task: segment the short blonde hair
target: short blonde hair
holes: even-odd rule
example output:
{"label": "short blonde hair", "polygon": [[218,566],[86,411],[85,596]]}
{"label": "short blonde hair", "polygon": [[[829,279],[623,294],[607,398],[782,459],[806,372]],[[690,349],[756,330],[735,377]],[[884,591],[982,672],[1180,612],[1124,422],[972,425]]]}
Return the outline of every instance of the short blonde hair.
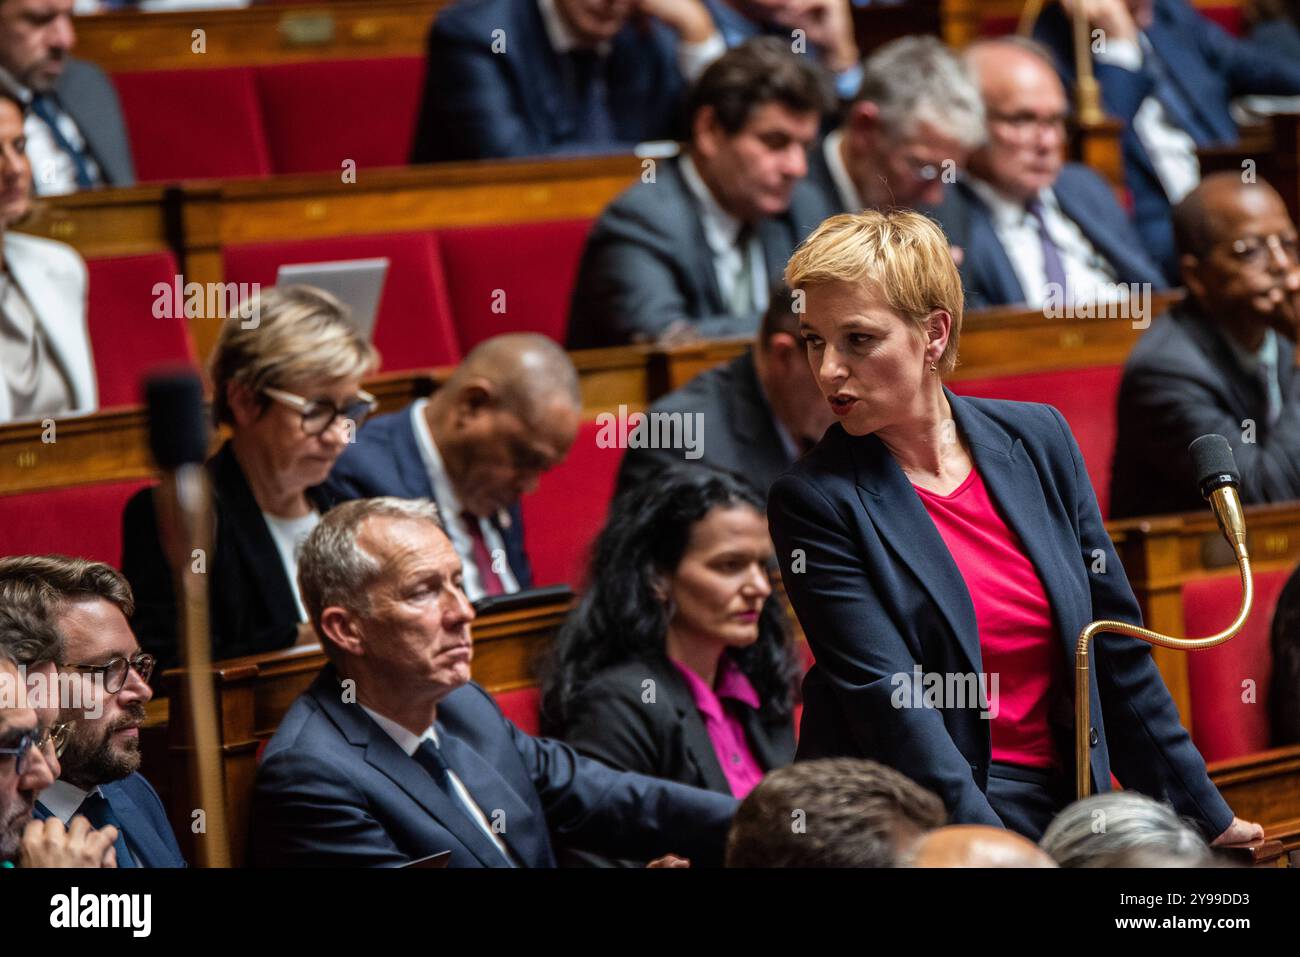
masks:
{"label": "short blonde hair", "polygon": [[234,423],[227,395],[228,383],[238,382],[256,394],[265,388],[279,388],[296,381],[311,380],[329,382],[366,376],[378,366],[379,354],[348,321],[348,308],[327,292],[308,286],[292,286],[259,292],[242,304],[237,313],[225,319],[209,366],[213,385],[213,412],[216,422]]}
{"label": "short blonde hair", "polygon": [[798,247],[787,265],[784,278],[792,291],[831,282],[873,283],[888,306],[914,322],[921,336],[925,336],[930,315],[936,310],[946,311],[953,318],[948,343],[936,366],[945,375],[956,367],[964,300],[961,279],[942,229],[930,219],[912,210],[866,211],[855,214],[840,214],[827,219]]}

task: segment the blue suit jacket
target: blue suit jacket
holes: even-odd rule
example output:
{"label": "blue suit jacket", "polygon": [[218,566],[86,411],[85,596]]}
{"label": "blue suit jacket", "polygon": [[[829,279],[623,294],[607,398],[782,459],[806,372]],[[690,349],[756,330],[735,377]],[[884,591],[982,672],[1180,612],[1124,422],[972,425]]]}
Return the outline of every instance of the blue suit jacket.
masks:
{"label": "blue suit jacket", "polygon": [[569,59],[554,53],[536,0],[462,0],[438,14],[429,33],[425,91],[412,151],[412,162],[422,162],[626,150],[640,141],[675,138],[684,84],[678,67],[676,36],[662,24],[630,22],[613,38],[607,62],[608,101],[615,137],[607,141],[591,140],[568,79]]}
{"label": "blue suit jacket", "polygon": [[[1077,224],[1087,238],[1115,270],[1118,282],[1147,283],[1158,289],[1167,286],[1160,267],[1144,250],[1144,245],[1106,181],[1090,169],[1077,163],[1065,163],[1053,189],[1062,211]],[[1026,302],[1025,294],[1010,258],[998,238],[992,215],[987,206],[965,182],[946,190],[943,204],[931,213],[941,223],[951,243],[965,250],[960,270],[970,308]]]}
{"label": "blue suit jacket", "polygon": [[[437,499],[420,453],[408,408],[369,420],[357,433],[356,440],[340,456],[322,488],[333,503],[356,499],[383,496]],[[492,522],[502,536],[508,563],[522,590],[533,587],[531,567],[524,548],[524,533],[520,506],[516,504],[508,512],[510,521],[508,525],[493,518]]]}
{"label": "blue suit jacket", "polygon": [[[503,857],[462,808],[357,705],[344,703],[334,670],[329,666],[293,704],[267,748],[258,771],[253,804],[251,851],[254,863],[266,866],[396,866],[450,849],[450,867],[504,867]],[[442,753],[490,821],[504,824],[500,836],[521,866],[555,867],[550,833],[568,846],[608,856],[652,859],[674,851],[701,865],[720,864],[727,831],[738,802],[728,796],[610,768],[578,755],[564,743],[526,735],[507,720],[485,690],[471,683],[449,694],[437,707],[437,723]]]}
{"label": "blue suit jacket", "polygon": [[[1194,115],[1169,117],[1198,140],[1198,146],[1236,142],[1239,133],[1228,108],[1232,99],[1245,94],[1300,94],[1300,65],[1259,44],[1233,37],[1183,0],[1156,0],[1153,23],[1145,32]],[[1143,100],[1153,92],[1156,80],[1147,62],[1139,73],[1099,63],[1095,70],[1106,111],[1126,124],[1123,145],[1127,185],[1133,193],[1136,223],[1150,254],[1161,264],[1171,282],[1178,279],[1169,201],[1146,151],[1132,130],[1132,122]],[[1072,24],[1056,3],[1046,9],[1036,25],[1033,35],[1054,51],[1058,69],[1070,90],[1075,80]]]}
{"label": "blue suit jacket", "polygon": [[[898,675],[911,675],[918,664],[925,674],[960,675],[982,672],[979,636],[973,606],[961,573],[912,485],[877,436],[851,437],[836,423],[817,447],[774,484],[769,495],[769,521],[786,588],[817,661],[806,678],[798,758],[860,755],[895,767],[942,797],[954,822],[1002,825],[985,796],[991,755],[990,730],[978,707],[894,707]],[[1050,599],[1059,641],[1058,750],[1066,772],[1073,776],[1072,664],[1076,637],[1083,626],[1098,617],[1140,622],[1138,606],[1106,531],[1077,445],[1060,413],[1049,406],[947,395],[989,493],[1024,546]],[[1107,633],[1094,645],[1091,693],[1093,790],[1108,790],[1112,768],[1124,786],[1168,801],[1212,839],[1226,829],[1233,815],[1212,783],[1144,642]]]}
{"label": "blue suit jacket", "polygon": [[[101,785],[101,790],[113,813],[122,824],[122,832],[132,855],[139,866],[153,868],[177,868],[187,866],[172,830],[161,801],[156,791],[140,773],[134,773],[119,781]],[[38,800],[34,808],[34,818],[44,819],[50,816],[48,809]]]}

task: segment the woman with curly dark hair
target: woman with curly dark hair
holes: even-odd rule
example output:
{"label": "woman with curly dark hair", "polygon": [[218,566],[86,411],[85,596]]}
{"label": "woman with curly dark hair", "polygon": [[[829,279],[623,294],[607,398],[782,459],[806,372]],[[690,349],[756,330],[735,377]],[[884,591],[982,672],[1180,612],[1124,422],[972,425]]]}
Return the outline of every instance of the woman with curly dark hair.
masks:
{"label": "woman with curly dark hair", "polygon": [[770,579],[774,558],[761,499],[736,476],[696,466],[671,468],[618,497],[592,552],[586,591],[559,634],[543,693],[543,730],[610,765],[744,798],[767,771],[790,763],[794,755],[793,700],[797,668],[786,618]]}

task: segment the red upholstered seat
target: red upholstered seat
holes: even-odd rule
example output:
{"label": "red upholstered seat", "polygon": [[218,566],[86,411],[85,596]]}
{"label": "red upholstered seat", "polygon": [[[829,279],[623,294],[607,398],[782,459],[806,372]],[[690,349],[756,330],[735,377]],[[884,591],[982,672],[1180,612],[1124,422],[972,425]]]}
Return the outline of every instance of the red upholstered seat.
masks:
{"label": "red upholstered seat", "polygon": [[0,556],[57,553],[106,562],[117,567],[121,558],[121,529],[122,511],[131,494],[151,483],[145,480],[130,480],[11,495],[0,497]]}
{"label": "red upholstered seat", "polygon": [[569,302],[582,249],[591,226],[590,219],[444,230],[439,235],[456,329],[463,351],[467,352],[477,343],[500,333],[523,331],[538,332],[564,342]]}
{"label": "red upholstered seat", "polygon": [[194,355],[184,317],[162,318],[155,316],[155,285],[161,283],[171,288],[178,270],[170,251],[142,255],[88,260],[87,264],[89,276],[88,307],[90,334],[98,381],[100,406],[105,408],[141,402],[140,379],[151,367],[162,364],[193,363]]}
{"label": "red upholstered seat", "polygon": [[361,177],[367,168],[407,164],[423,80],[424,65],[421,56],[379,59],[343,60],[282,64],[256,68],[256,85],[263,115],[272,171],[279,173],[342,171],[344,160],[353,160]]}
{"label": "red upholstered seat", "polygon": [[540,689],[534,686],[512,690],[495,694],[494,698],[506,717],[525,733],[534,736],[540,734]]}
{"label": "red upholstered seat", "polygon": [[212,177],[266,176],[271,170],[253,72],[250,68],[222,68],[113,74],[113,79],[122,104],[139,180],[143,182]]}
{"label": "red upholstered seat", "polygon": [[279,265],[287,264],[387,257],[390,263],[375,328],[375,344],[381,353],[384,371],[399,371],[455,364],[461,356],[451,323],[442,266],[437,256],[435,239],[430,233],[393,233],[362,236],[227,246],[224,251],[225,281],[255,283],[268,287],[274,284]]}
{"label": "red upholstered seat", "polygon": [[[1255,603],[1242,632],[1224,644],[1188,655],[1188,671],[1194,741],[1207,761],[1227,759],[1269,748],[1270,736],[1267,697],[1271,679],[1270,631],[1274,609],[1289,572],[1282,570],[1255,574]],[[1205,637],[1229,625],[1240,605],[1239,577],[1235,572],[1205,580],[1189,582],[1182,589],[1186,636]]]}
{"label": "red upholstered seat", "polygon": [[1055,406],[1066,419],[1080,448],[1104,518],[1108,515],[1109,483],[1116,431],[1116,405],[1122,370],[1120,366],[1095,367],[983,379],[973,379],[951,382],[952,391],[961,395],[1046,403]]}
{"label": "red upholstered seat", "polygon": [[1234,4],[1220,6],[1201,8],[1200,13],[1217,23],[1230,33],[1237,36],[1244,35],[1244,12],[1241,5]]}
{"label": "red upholstered seat", "polygon": [[596,441],[599,430],[595,421],[584,422],[565,462],[541,478],[537,491],[523,500],[525,542],[536,586],[564,583],[577,587],[583,581],[588,549],[602,526],[611,499],[622,450],[617,448],[599,448]]}

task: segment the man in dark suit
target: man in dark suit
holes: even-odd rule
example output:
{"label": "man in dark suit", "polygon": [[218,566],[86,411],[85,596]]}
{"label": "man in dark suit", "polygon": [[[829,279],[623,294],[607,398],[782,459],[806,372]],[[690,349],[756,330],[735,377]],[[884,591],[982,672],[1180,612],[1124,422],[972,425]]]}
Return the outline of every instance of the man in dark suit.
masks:
{"label": "man in dark suit", "polygon": [[472,608],[460,586],[461,563],[428,503],[383,497],[346,503],[330,511],[305,542],[299,564],[302,595],[331,664],[290,709],[270,743],[258,770],[250,839],[255,863],[272,866],[399,866],[448,850],[452,867],[554,867],[551,835],[575,848],[605,855],[649,859],[676,852],[699,864],[718,864],[736,801],[730,797],[612,769],[578,755],[563,743],[527,736],[506,719],[486,691],[470,681]]}
{"label": "man in dark suit", "polygon": [[465,564],[465,589],[472,599],[532,588],[532,573],[525,549],[519,499],[536,488],[540,476],[563,461],[576,436],[582,410],[576,371],[562,348],[542,335],[520,333],[493,337],[476,346],[433,397],[367,423],[337,461],[324,489],[336,501],[385,495],[432,499],[441,509],[443,526]]}
{"label": "man in dark suit", "polygon": [[4,0],[0,5],[0,81],[11,87],[30,108],[25,127],[28,138],[27,150],[32,166],[34,183],[37,194],[59,194],[102,185],[134,185],[135,179],[131,150],[117,96],[107,77],[97,66],[68,56],[76,41],[72,20],[73,0]]}
{"label": "man in dark suit", "polygon": [[605,209],[588,238],[572,294],[567,342],[569,349],[754,333],[771,289],[793,249],[822,216],[821,202],[812,188],[800,183],[807,171],[807,151],[814,140],[827,95],[818,69],[790,52],[779,40],[768,38],[748,42],[713,63],[690,94],[691,138],[680,157],[658,163]]}
{"label": "man in dark suit", "polygon": [[429,34],[425,93],[412,152],[412,162],[627,150],[639,142],[673,137],[684,86],[725,48],[700,0],[491,0],[464,0],[437,14]]}
{"label": "man in dark suit", "polygon": [[1125,366],[1118,401],[1118,427],[1111,488],[1111,510],[1115,518],[1204,509],[1187,447],[1199,435],[1217,432],[1230,442],[1240,471],[1240,496],[1247,505],[1300,499],[1300,377],[1296,376],[1295,347],[1300,310],[1300,276],[1296,228],[1278,194],[1267,183],[1242,184],[1240,174],[1225,172],[1207,177],[1175,210],[1174,225],[1188,298],[1185,303],[1157,321],[1136,345]]}
{"label": "man in dark suit", "polygon": [[799,323],[789,292],[783,288],[775,291],[752,350],[727,363],[698,375],[683,387],[660,398],[651,407],[648,414],[699,415],[700,455],[690,459],[682,449],[629,447],[621,463],[617,484],[620,491],[651,480],[658,469],[684,462],[730,471],[747,480],[764,496],[771,483],[800,455],[817,442],[834,419],[813,378],[798,331]]}
{"label": "man in dark suit", "polygon": [[1066,97],[1047,52],[1027,40],[1005,39],[977,43],[965,54],[985,100],[989,141],[969,157],[969,172],[934,213],[954,246],[963,249],[960,267],[969,307],[1024,303],[1033,307],[1057,307],[1062,313],[1079,305],[1129,300],[1136,287],[1163,288],[1164,280],[1158,265],[1143,252],[1143,245],[1106,181],[1083,165],[1064,162]]}
{"label": "man in dark suit", "polygon": [[[1180,275],[1171,227],[1171,206],[1181,200],[1199,181],[1198,147],[1237,142],[1239,132],[1228,108],[1233,98],[1247,94],[1300,94],[1300,65],[1256,43],[1234,38],[1194,9],[1186,0],[1093,0],[1088,5],[1091,37],[1102,31],[1092,57],[1105,111],[1125,123],[1123,143],[1126,181],[1133,196],[1135,219],[1144,246],[1173,282]],[[1072,89],[1076,80],[1071,2],[1047,7],[1033,33],[1055,52],[1057,69]]]}
{"label": "man in dark suit", "polygon": [[985,137],[983,101],[964,64],[934,36],[906,36],[875,50],[862,64],[862,81],[842,122],[810,153],[808,179],[826,201],[825,216],[871,208],[936,206],[942,201],[945,183],[954,182],[970,151],[981,144]]}
{"label": "man in dark suit", "polygon": [[95,828],[114,827],[117,867],[181,867],[186,866],[158,795],[138,770],[140,764],[139,733],[152,692],[147,683],[155,661],[142,653],[128,623],[133,601],[127,580],[106,564],[58,556],[22,556],[0,560],[0,601],[27,611],[36,620],[48,620],[53,627],[42,647],[29,647],[26,656],[31,663],[54,662],[62,674],[87,676],[91,679],[58,687],[79,687],[81,697],[58,701],[58,779],[41,791],[33,812],[37,820],[55,817],[67,825],[79,814]]}

